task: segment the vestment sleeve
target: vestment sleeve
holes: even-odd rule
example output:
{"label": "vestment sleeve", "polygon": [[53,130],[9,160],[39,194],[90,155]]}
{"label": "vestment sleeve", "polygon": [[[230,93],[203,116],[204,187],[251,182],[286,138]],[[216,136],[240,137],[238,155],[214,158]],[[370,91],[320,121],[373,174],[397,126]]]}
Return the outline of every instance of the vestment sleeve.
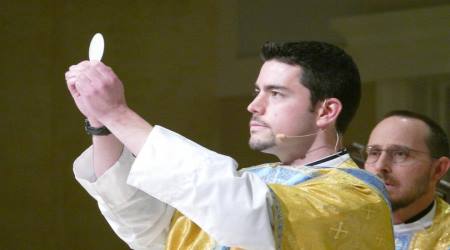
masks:
{"label": "vestment sleeve", "polygon": [[106,172],[99,178],[97,179],[94,173],[93,162],[93,151],[91,146],[77,158],[74,164],[74,173],[77,180],[81,185],[97,202],[101,212],[116,234],[133,249],[164,249],[167,232],[174,209],[168,205],[129,185],[126,182],[134,158],[129,151],[124,150],[118,161]]}
{"label": "vestment sleeve", "polygon": [[272,249],[274,245],[272,230],[270,220],[270,209],[271,198],[269,188],[259,177],[251,173],[237,174],[237,163],[230,157],[218,154],[203,147],[173,132],[159,126],[155,126],[146,141],[131,169],[127,182],[132,186],[166,203],[175,208],[194,222],[221,245],[239,247],[247,249]]}

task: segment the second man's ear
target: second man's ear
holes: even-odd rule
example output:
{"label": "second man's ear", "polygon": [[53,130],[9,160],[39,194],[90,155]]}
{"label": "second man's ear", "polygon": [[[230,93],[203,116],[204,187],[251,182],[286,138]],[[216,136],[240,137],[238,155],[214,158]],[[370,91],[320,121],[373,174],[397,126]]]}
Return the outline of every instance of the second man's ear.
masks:
{"label": "second man's ear", "polygon": [[443,178],[449,169],[450,167],[450,159],[447,157],[443,156],[443,157],[438,158],[434,164],[436,164],[435,172],[434,173],[433,177],[438,183],[440,179]]}

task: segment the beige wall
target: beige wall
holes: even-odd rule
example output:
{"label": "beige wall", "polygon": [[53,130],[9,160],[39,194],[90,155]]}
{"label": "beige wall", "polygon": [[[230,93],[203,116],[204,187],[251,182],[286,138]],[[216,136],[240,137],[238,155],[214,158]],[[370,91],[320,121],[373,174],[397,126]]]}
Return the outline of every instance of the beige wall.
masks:
{"label": "beige wall", "polygon": [[216,98],[214,86],[216,54],[217,8],[212,1],[95,1],[80,3],[60,1],[41,1],[33,3],[21,3],[16,0],[1,4],[1,34],[2,59],[0,64],[2,81],[0,94],[1,126],[3,168],[1,172],[3,196],[1,209],[3,230],[0,236],[0,249],[128,249],[125,245],[116,237],[97,210],[96,205],[76,183],[71,170],[72,161],[89,143],[89,137],[83,133],[83,119],[74,106],[65,86],[64,73],[70,65],[87,58],[89,40],[95,32],[103,32],[106,42],[104,62],[112,66],[126,85],[126,94],[130,105],[150,121],[167,126],[186,135],[207,146],[217,149],[219,134],[216,129],[219,117],[217,110],[219,104]]}

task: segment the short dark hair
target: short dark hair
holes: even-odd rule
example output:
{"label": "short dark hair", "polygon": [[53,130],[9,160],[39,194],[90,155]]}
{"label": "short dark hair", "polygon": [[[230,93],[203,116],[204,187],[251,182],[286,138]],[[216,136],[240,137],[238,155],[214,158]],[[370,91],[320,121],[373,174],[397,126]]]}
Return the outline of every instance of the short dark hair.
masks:
{"label": "short dark hair", "polygon": [[383,120],[390,117],[396,116],[410,118],[419,120],[423,122],[427,125],[429,129],[429,133],[426,139],[426,143],[432,157],[437,158],[444,156],[449,157],[450,152],[448,138],[445,132],[441,126],[433,120],[425,115],[406,110],[393,110],[384,115]]}
{"label": "short dark hair", "polygon": [[342,110],[337,119],[336,124],[337,132],[344,133],[356,112],[359,105],[361,94],[361,82],[358,69],[352,58],[343,50],[333,45],[324,42],[310,41],[303,41],[299,42],[291,42],[283,43],[267,42],[263,45],[261,53],[262,60],[266,61],[274,59],[287,64],[300,66],[304,72],[300,77],[300,83],[310,90],[311,96],[310,100],[312,108],[317,102],[333,97],[339,99],[342,104]]}

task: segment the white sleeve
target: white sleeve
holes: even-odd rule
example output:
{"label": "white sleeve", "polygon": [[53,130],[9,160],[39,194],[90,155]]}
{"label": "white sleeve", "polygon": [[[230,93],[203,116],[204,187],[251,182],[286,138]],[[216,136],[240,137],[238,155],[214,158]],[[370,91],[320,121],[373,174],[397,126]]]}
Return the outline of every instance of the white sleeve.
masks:
{"label": "white sleeve", "polygon": [[239,247],[247,249],[274,249],[274,242],[270,220],[270,193],[266,184],[257,176],[251,173],[238,174],[236,162],[230,157],[218,154],[203,147],[171,131],[156,125],[149,136],[131,168],[128,180],[129,184],[170,205],[178,210],[198,225],[221,245]]}
{"label": "white sleeve", "polygon": [[131,165],[135,159],[129,151],[124,150],[118,161],[106,172],[100,178],[96,179],[93,166],[93,151],[91,146],[78,157],[74,163],[74,171],[76,179],[97,202],[101,212],[116,234],[133,249],[164,249],[165,241],[174,209],[166,204],[131,186],[126,183]]}

